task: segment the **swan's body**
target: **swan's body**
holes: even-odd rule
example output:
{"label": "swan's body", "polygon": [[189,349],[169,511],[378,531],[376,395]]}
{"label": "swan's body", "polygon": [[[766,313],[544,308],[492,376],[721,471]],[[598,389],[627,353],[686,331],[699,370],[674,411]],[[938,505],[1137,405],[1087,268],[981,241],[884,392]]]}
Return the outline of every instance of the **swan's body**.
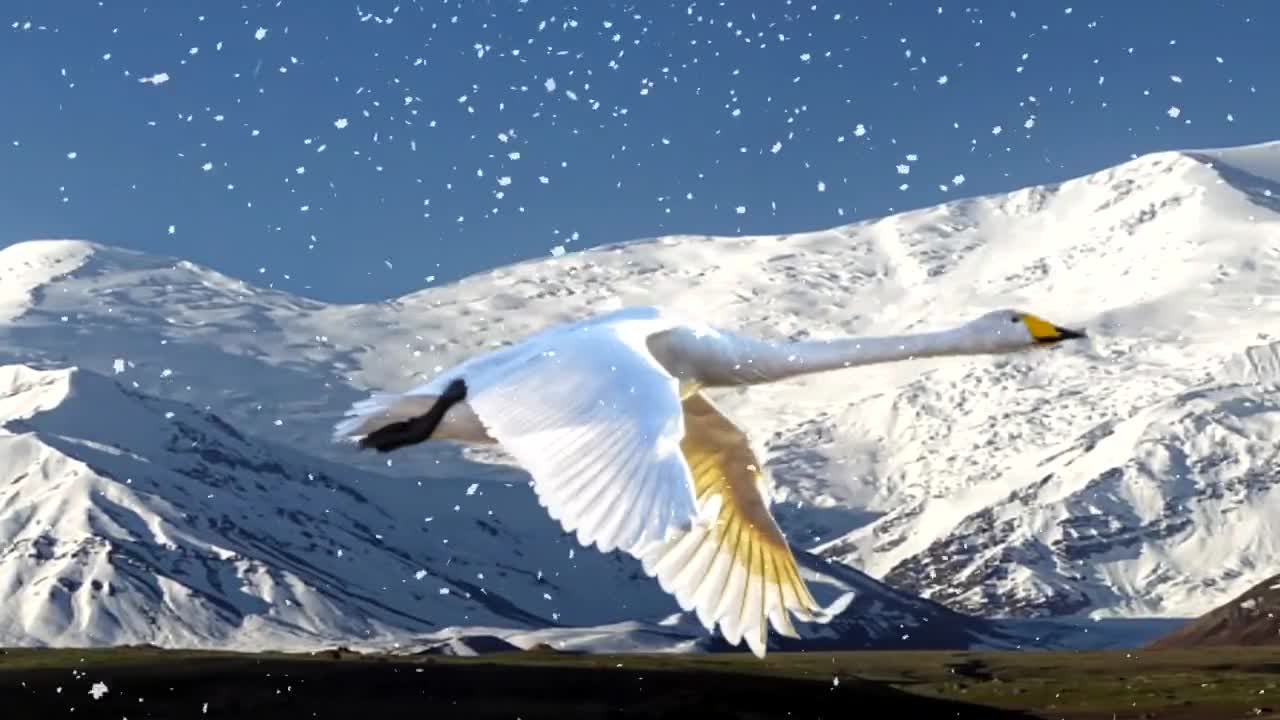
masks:
{"label": "swan's body", "polygon": [[826,622],[848,602],[848,595],[824,609],[810,595],[786,541],[767,508],[769,495],[761,465],[744,434],[701,392],[706,388],[759,384],[822,371],[916,357],[1004,352],[1083,335],[1016,311],[993,312],[954,330],[896,337],[774,343],[726,333],[659,307],[631,307],[547,329],[516,344],[470,358],[405,393],[378,393],[353,405],[335,429],[335,439],[361,439],[362,446],[387,451],[429,439],[499,444],[532,475],[537,496],[550,515],[585,546],[596,544],[602,552],[620,549],[640,559],[646,572],[711,631],[718,622],[727,641],[736,646],[743,637],[754,654],[764,657],[768,626],[789,637],[798,637],[788,614],[809,622]]}

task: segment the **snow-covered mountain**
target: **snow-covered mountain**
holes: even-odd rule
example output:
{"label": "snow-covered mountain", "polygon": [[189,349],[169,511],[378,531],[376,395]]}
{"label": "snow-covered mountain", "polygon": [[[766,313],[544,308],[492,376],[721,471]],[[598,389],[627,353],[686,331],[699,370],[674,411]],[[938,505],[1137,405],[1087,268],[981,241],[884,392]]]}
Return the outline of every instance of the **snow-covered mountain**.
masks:
{"label": "snow-covered mountain", "polygon": [[[561,643],[620,642],[639,632],[657,647],[691,646],[707,633],[694,623],[663,622],[679,608],[628,556],[585,551],[546,516],[525,483],[484,483],[446,478],[415,482],[342,467],[241,433],[216,415],[176,401],[148,397],[104,375],[76,368],[46,370],[0,365],[0,607],[0,645],[83,645],[143,643],[171,646],[315,648],[336,645],[376,647],[443,645],[455,652],[458,636],[535,637],[529,631],[559,633]],[[1006,640],[998,627],[887,588],[853,571],[807,555],[815,574],[815,592],[828,602],[848,583],[858,598],[834,626],[800,626],[815,644],[963,647]]]}
{"label": "snow-covered mountain", "polygon": [[896,333],[949,326],[997,307],[1017,306],[1090,331],[1090,342],[1009,356],[927,359],[837,372],[715,396],[728,413],[766,444],[775,484],[775,511],[793,543],[958,608],[994,615],[1194,616],[1239,593],[1280,566],[1270,520],[1276,508],[1267,438],[1276,436],[1270,386],[1280,372],[1280,233],[1280,142],[1238,148],[1152,154],[1065,183],[967,199],[827,230],[775,237],[676,236],[632,242],[513,265],[381,303],[333,306],[237,281],[189,263],[76,241],[30,242],[0,250],[0,360],[49,369],[71,365],[112,376],[129,388],[212,411],[246,434],[314,458],[407,481],[523,482],[524,474],[458,448],[416,448],[387,462],[329,442],[331,425],[351,401],[374,389],[400,390],[467,356],[558,322],[628,303],[668,302],[727,328],[768,338]]}
{"label": "snow-covered mountain", "polygon": [[1062,451],[1042,461],[1036,478],[966,517],[939,540],[894,567],[886,578],[889,583],[929,595],[951,606],[977,611],[997,604],[1006,614],[1059,615],[1091,610],[1111,616],[1164,616],[1197,613],[1217,604],[1220,596],[1275,570],[1280,561],[1280,400],[1276,386],[1215,384],[1186,391],[1133,412],[1130,416],[1102,422],[1079,435]]}
{"label": "snow-covered mountain", "polygon": [[[488,484],[481,488],[456,481],[416,483],[361,473],[248,437],[214,415],[177,402],[147,397],[99,374],[74,368],[42,371],[11,364],[0,368],[0,583],[0,643],[95,644],[129,642],[186,645],[370,638],[389,632],[426,632],[447,624],[550,623],[560,615],[588,623],[614,619],[619,611],[665,608],[663,594],[637,587],[619,591],[633,571],[600,554],[570,557],[568,541],[541,518],[525,487]],[[566,578],[580,574],[607,580],[589,594]]]}

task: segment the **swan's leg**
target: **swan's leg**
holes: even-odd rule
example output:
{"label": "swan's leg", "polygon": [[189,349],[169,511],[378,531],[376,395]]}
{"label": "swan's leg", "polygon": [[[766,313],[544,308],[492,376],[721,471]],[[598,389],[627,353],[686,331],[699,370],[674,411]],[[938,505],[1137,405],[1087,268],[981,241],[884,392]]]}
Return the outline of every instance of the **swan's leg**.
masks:
{"label": "swan's leg", "polygon": [[428,440],[448,411],[453,405],[465,399],[467,391],[465,382],[459,378],[451,382],[428,411],[423,415],[388,425],[370,433],[360,440],[360,447],[365,448],[372,448],[379,452],[387,452]]}

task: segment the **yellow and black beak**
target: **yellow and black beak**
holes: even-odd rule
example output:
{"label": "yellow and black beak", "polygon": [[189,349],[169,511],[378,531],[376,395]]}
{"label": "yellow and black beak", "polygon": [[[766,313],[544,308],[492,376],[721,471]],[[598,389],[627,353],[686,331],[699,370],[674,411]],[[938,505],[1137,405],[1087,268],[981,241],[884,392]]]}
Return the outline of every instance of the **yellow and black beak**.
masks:
{"label": "yellow and black beak", "polygon": [[1031,335],[1037,342],[1042,344],[1055,343],[1065,340],[1086,338],[1087,334],[1083,331],[1064,328],[1051,323],[1031,314],[1023,314],[1022,318]]}

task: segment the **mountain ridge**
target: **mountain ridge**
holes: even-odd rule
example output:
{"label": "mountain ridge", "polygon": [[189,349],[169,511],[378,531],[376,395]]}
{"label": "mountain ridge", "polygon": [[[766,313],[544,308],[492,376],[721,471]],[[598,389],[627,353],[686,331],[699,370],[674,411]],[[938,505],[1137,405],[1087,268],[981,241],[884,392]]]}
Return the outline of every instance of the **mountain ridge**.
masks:
{"label": "mountain ridge", "polygon": [[[1064,523],[1084,511],[1139,528],[1150,519],[1144,501],[1128,489],[1101,505],[1079,494],[1114,466],[1127,487],[1161,494],[1157,484],[1132,474],[1141,447],[1190,442],[1186,434],[1162,435],[1171,423],[1191,428],[1233,402],[1195,406],[1184,420],[1178,399],[1205,393],[1247,394],[1267,369],[1280,319],[1279,142],[1244,147],[1155,153],[1064,182],[969,198],[833,228],[780,236],[665,236],[526,261],[378,303],[334,305],[252,286],[180,260],[151,258],[77,241],[0,249],[0,280],[25,269],[27,295],[0,302],[0,361],[52,367],[74,364],[109,374],[136,390],[214,411],[243,432],[342,466],[402,479],[465,478],[486,484],[525,481],[498,452],[453,447],[415,448],[391,463],[331,445],[328,431],[343,407],[373,390],[402,390],[468,355],[567,319],[635,302],[695,306],[707,321],[768,339],[827,337],[847,333],[887,334],[945,327],[997,307],[1016,306],[1091,332],[1087,346],[1038,354],[909,361],[716,394],[717,403],[763,445],[774,483],[773,509],[793,544],[964,611],[995,617],[1149,617],[1153,613],[1194,615],[1238,591],[1279,560],[1267,546],[1231,573],[1160,559],[1186,538]],[[1132,552],[1094,573],[1063,554],[1110,535],[1141,538]],[[87,249],[101,260],[49,277],[38,257]],[[1221,553],[1244,544],[1206,509],[1194,520]],[[1256,488],[1229,499],[1262,518],[1275,492]],[[1271,409],[1237,418],[1257,438],[1271,437]],[[1208,453],[1240,450],[1224,440]]]}

